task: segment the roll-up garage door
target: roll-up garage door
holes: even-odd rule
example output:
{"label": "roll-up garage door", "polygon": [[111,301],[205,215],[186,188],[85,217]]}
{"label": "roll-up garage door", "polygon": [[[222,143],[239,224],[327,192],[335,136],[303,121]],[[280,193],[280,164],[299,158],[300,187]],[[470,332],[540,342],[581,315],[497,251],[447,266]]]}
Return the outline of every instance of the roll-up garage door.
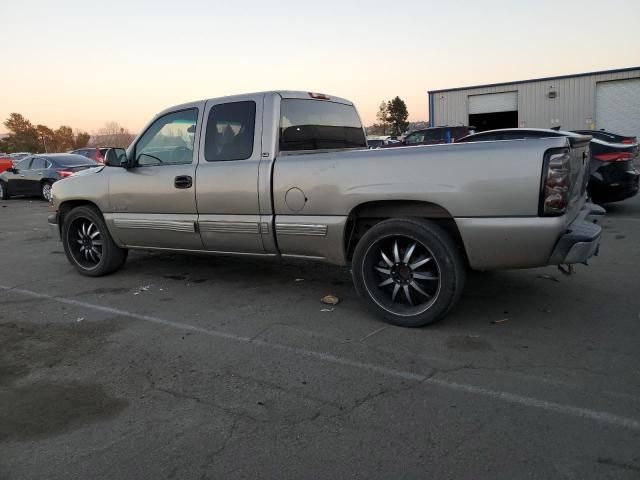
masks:
{"label": "roll-up garage door", "polygon": [[623,80],[602,82],[597,83],[596,90],[596,128],[602,129],[616,133],[627,135],[633,135],[640,138],[640,78]]}
{"label": "roll-up garage door", "polygon": [[471,95],[468,97],[469,107],[469,115],[478,114],[499,112],[518,111],[518,99],[517,92],[505,92],[503,93],[477,95]]}

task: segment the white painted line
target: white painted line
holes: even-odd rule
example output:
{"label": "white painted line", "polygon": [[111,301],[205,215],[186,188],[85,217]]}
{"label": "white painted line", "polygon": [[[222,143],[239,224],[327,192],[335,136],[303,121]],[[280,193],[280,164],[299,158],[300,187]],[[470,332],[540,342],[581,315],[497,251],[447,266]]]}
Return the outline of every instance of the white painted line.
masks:
{"label": "white painted line", "polygon": [[456,391],[479,395],[510,403],[592,420],[614,426],[640,431],[640,421],[606,412],[552,402],[532,397],[524,396],[502,391],[488,389],[468,384],[459,383],[374,364],[356,361],[323,352],[314,351],[275,343],[267,341],[199,327],[146,315],[138,314],[123,310],[71,299],[53,296],[24,289],[0,285],[0,290],[10,291],[27,296],[44,299],[60,303],[130,318],[206,335],[211,337],[234,341],[240,343],[256,345],[275,350],[279,350],[309,358],[317,359],[324,362],[338,364],[406,380],[433,385]]}

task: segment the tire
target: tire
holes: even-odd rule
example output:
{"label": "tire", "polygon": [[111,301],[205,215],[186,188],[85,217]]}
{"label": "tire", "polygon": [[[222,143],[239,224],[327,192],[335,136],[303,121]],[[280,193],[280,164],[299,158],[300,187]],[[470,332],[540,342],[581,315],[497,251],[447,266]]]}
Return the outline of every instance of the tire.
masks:
{"label": "tire", "polygon": [[47,181],[43,181],[41,184],[41,195],[43,199],[49,202],[51,198],[51,192],[52,182]]}
{"label": "tire", "polygon": [[389,322],[404,327],[419,327],[427,325],[441,318],[455,305],[463,291],[465,275],[464,262],[456,244],[444,230],[431,221],[409,218],[385,220],[377,224],[365,233],[355,248],[352,267],[354,285],[358,294],[366,299],[370,308]]}
{"label": "tire", "polygon": [[110,235],[102,216],[96,208],[85,206],[73,208],[63,219],[62,230],[62,240],[65,253],[68,259],[77,271],[84,275],[96,277],[110,274],[120,269],[126,260],[128,251],[117,246]]}
{"label": "tire", "polygon": [[4,182],[0,181],[0,199],[2,200],[6,200],[10,199],[10,197],[7,186]]}

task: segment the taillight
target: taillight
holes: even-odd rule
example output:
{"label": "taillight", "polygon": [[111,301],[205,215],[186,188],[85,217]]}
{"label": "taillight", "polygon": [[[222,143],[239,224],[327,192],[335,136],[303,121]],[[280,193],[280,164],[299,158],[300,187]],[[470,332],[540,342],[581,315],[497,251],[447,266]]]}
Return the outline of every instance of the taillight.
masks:
{"label": "taillight", "polygon": [[611,162],[624,161],[629,160],[633,158],[633,154],[629,152],[613,152],[609,153],[606,153],[595,155],[592,157],[600,161],[607,162]]}
{"label": "taillight", "polygon": [[65,178],[70,176],[73,175],[74,172],[66,170],[57,170],[57,172],[60,177],[61,178]]}
{"label": "taillight", "polygon": [[624,144],[631,144],[634,142],[630,139],[623,139],[622,142]]}
{"label": "taillight", "polygon": [[552,154],[547,161],[545,176],[542,188],[541,214],[548,216],[556,216],[564,214],[568,207],[571,184],[571,156],[569,150],[560,153]]}

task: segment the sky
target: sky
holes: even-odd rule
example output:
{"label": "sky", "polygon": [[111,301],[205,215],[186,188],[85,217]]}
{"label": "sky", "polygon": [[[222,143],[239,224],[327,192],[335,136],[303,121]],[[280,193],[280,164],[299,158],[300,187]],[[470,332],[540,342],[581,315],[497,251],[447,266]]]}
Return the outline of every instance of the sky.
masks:
{"label": "sky", "polygon": [[3,122],[11,112],[19,112],[34,123],[56,128],[62,124],[93,133],[108,121],[114,121],[136,133],[158,112],[169,106],[193,100],[265,90],[304,90],[345,97],[355,102],[365,124],[373,124],[380,102],[399,96],[407,103],[410,121],[427,120],[427,90],[636,66],[640,66],[640,0],[484,1],[451,0],[444,2],[409,0],[403,2],[331,0],[314,1],[131,0],[45,0],[0,0],[0,118]]}

